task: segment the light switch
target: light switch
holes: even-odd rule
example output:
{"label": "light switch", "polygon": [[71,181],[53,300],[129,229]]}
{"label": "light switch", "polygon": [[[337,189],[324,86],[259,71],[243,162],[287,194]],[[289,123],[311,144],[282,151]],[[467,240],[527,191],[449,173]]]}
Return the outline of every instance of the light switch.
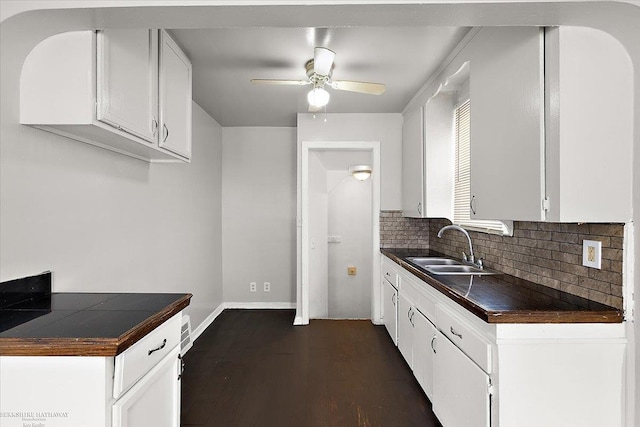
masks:
{"label": "light switch", "polygon": [[583,240],[583,258],[582,262],[583,266],[599,269],[601,269],[601,263],[602,243],[601,241],[587,240]]}

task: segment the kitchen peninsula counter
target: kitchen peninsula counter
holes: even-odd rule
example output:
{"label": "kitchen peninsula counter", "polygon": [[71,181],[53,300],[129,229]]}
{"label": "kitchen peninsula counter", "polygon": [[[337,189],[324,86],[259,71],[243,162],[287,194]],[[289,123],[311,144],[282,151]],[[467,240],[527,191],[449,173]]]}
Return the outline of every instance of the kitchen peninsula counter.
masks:
{"label": "kitchen peninsula counter", "polygon": [[447,256],[427,249],[404,249],[382,248],[381,253],[421,280],[486,322],[491,323],[620,323],[624,320],[622,311],[612,307],[512,276],[504,274],[478,276],[464,275],[431,275],[404,260],[407,256]]}
{"label": "kitchen peninsula counter", "polygon": [[0,356],[115,356],[121,353],[156,328],[189,305],[192,294],[146,293],[43,293],[29,295],[24,299],[0,308]]}

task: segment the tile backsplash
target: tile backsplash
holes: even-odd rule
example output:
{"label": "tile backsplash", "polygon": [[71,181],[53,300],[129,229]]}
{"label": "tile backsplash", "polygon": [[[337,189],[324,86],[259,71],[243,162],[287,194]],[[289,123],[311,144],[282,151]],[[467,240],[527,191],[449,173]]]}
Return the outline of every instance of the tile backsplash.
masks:
{"label": "tile backsplash", "polygon": [[[487,267],[536,283],[622,309],[623,233],[625,224],[520,222],[514,223],[514,235],[510,237],[469,231],[476,256],[484,258]],[[466,237],[461,233],[451,230],[438,239],[437,233],[441,227],[451,223],[445,219],[418,219],[402,218],[400,211],[381,211],[381,247],[414,248],[429,248],[456,258],[461,257],[461,251],[469,252]],[[600,270],[582,266],[582,240],[596,240],[602,242],[602,264]]]}

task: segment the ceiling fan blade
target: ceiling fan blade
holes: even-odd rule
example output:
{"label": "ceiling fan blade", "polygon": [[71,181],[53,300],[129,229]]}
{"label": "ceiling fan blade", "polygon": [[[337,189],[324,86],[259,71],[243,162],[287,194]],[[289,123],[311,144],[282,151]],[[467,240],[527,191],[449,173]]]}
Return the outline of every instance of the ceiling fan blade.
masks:
{"label": "ceiling fan blade", "polygon": [[335,81],[335,80],[330,83],[330,85],[333,89],[347,91],[362,93],[368,94],[379,95],[385,92],[386,88],[384,84],[378,83],[367,82],[349,81]]}
{"label": "ceiling fan blade", "polygon": [[336,53],[324,47],[315,47],[314,50],[314,72],[319,75],[324,76],[328,76],[331,70]]}
{"label": "ceiling fan blade", "polygon": [[280,85],[307,85],[312,83],[308,80],[290,80],[268,79],[253,79],[249,81],[254,84]]}

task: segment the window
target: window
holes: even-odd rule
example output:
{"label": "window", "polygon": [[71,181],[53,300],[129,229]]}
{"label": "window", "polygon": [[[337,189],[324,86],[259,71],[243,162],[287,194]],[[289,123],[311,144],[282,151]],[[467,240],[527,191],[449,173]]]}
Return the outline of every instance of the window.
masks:
{"label": "window", "polygon": [[454,192],[454,223],[460,225],[469,230],[505,235],[512,235],[512,226],[508,227],[509,223],[505,223],[500,221],[482,220],[472,220],[470,211],[471,201],[471,192],[470,187],[471,181],[470,158],[470,146],[471,142],[470,133],[470,99],[467,98],[455,108],[454,121],[455,163]]}

